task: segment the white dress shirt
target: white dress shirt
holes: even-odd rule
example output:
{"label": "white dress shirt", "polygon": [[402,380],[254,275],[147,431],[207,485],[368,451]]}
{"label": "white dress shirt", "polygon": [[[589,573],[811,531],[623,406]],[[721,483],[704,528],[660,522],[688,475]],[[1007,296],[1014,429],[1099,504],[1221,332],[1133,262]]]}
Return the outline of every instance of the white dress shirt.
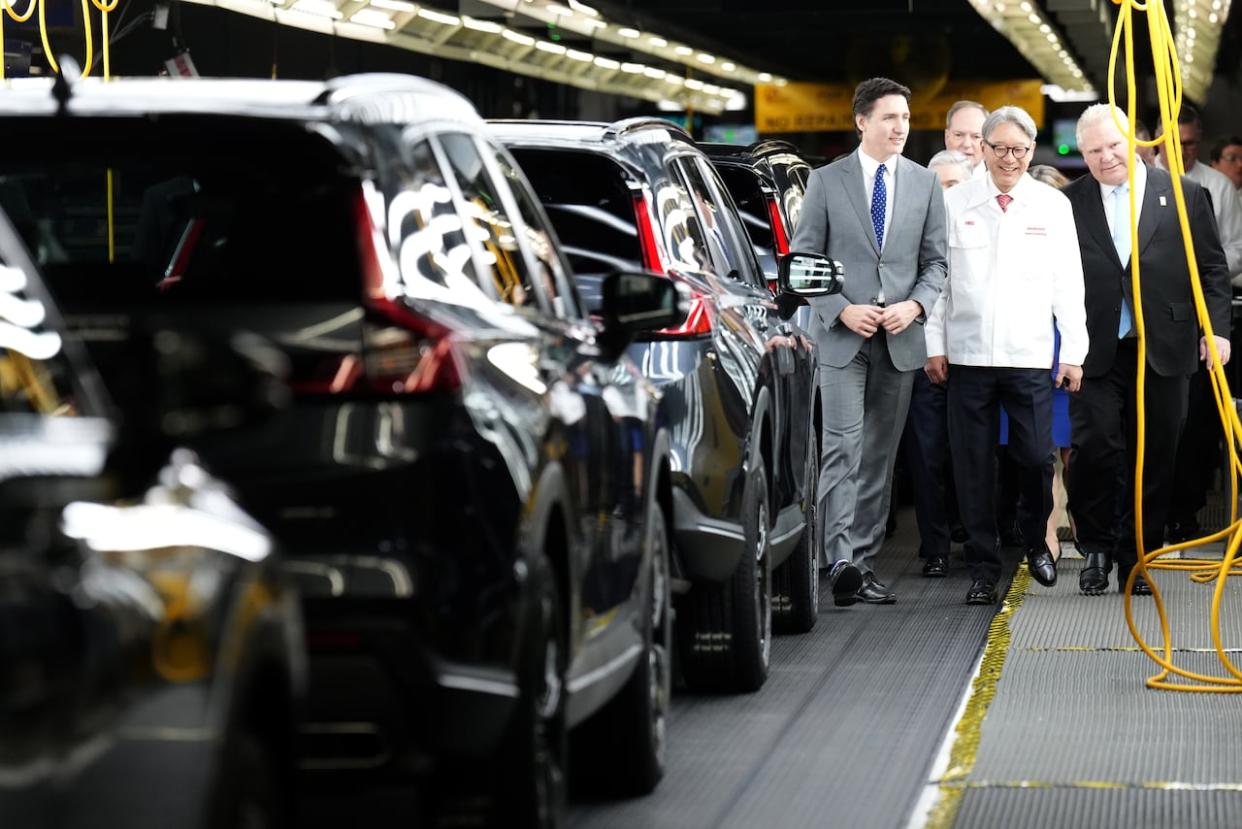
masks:
{"label": "white dress shirt", "polygon": [[877,160],[872,158],[860,148],[858,154],[863,173],[863,181],[866,207],[870,212],[875,183],[875,178],[880,162],[885,164],[884,182],[886,187],[886,198],[883,231],[883,240],[887,241],[893,213],[896,153],[883,160]]}
{"label": "white dress shirt", "polygon": [[[1135,224],[1141,215],[1147,179],[1146,165],[1136,158],[1133,163],[1134,170]],[[1114,226],[1116,215],[1116,205],[1113,193],[1122,185],[1110,185],[1099,183],[1104,212],[1110,233],[1115,237],[1116,230]],[[1127,203],[1128,208],[1129,196],[1124,194],[1123,198]],[[1123,267],[1127,264],[1123,262]]]}
{"label": "white dress shirt", "polygon": [[958,184],[946,193],[949,254],[949,270],[942,292],[925,326],[928,356],[946,356],[951,364],[988,367],[1051,369],[1054,344],[1054,321],[1061,334],[1060,362],[1081,366],[1088,349],[1081,256],[1072,208],[1067,198],[1057,190],[1024,175],[1009,193],[1013,200],[1003,212],[995,196],[1000,194],[990,175]]}

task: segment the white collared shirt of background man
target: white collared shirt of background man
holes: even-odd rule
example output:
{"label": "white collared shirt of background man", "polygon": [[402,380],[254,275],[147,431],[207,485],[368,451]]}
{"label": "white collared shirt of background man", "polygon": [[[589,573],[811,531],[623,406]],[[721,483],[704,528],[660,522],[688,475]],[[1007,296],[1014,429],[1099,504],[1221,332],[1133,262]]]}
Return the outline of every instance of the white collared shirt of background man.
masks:
{"label": "white collared shirt of background man", "polygon": [[971,180],[945,192],[949,242],[949,270],[943,291],[926,323],[925,332],[929,357],[946,356],[950,364],[989,367],[1051,369],[1054,341],[1053,317],[1062,336],[1060,359],[1063,364],[1081,366],[1088,350],[1081,257],[1072,207],[1063,193],[1024,174],[1008,194],[1014,198],[1003,211],[996,198],[1001,193],[990,176]]}
{"label": "white collared shirt of background man", "polygon": [[[1202,127],[1196,122],[1178,124],[1179,136],[1182,145],[1186,176],[1207,190],[1210,195],[1221,244],[1226,256],[1230,278],[1234,286],[1242,286],[1242,204],[1237,191],[1228,177],[1198,160],[1202,142]],[[1156,163],[1167,171],[1165,146],[1160,145]],[[1163,129],[1157,129],[1157,135],[1163,134]]]}

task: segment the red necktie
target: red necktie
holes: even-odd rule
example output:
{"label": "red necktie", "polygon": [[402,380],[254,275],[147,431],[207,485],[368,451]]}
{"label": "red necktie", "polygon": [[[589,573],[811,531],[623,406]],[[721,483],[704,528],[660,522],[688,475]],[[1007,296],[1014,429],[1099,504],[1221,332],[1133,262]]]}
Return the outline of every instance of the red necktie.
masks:
{"label": "red necktie", "polygon": [[1013,200],[1013,197],[1007,194],[998,194],[997,200],[1003,212],[1006,212],[1009,205]]}

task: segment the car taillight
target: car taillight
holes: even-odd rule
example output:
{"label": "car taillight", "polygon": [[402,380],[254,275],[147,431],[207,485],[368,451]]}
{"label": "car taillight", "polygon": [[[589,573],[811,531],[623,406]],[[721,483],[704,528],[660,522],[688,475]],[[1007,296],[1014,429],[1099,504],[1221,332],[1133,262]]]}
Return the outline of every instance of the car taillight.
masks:
{"label": "car taillight", "polygon": [[[766,198],[770,220],[773,231],[775,246],[775,252],[778,258],[789,253],[789,240],[780,211],[778,200],[773,194]],[[768,286],[774,295],[777,291],[778,287],[776,280],[768,280]]]}
{"label": "car taillight", "polygon": [[[647,270],[663,275],[668,275],[661,258],[646,198],[640,194],[634,197],[634,206],[637,228],[644,266]],[[711,318],[703,295],[694,292],[685,322],[680,326],[658,330],[653,333],[660,338],[687,338],[710,334],[712,330]]]}
{"label": "car taillight", "polygon": [[665,268],[661,260],[659,249],[654,231],[646,198],[640,194],[634,197],[634,208],[644,267],[649,271],[659,274],[666,274]]}
{"label": "car taillight", "polygon": [[370,213],[364,192],[360,189],[355,198],[354,208],[357,238],[364,289],[364,301],[369,308],[397,327],[413,335],[413,340],[403,340],[386,345],[373,343],[369,348],[366,384],[375,391],[387,393],[420,393],[458,389],[461,385],[461,375],[451,342],[451,329],[415,311],[404,302],[389,295],[383,257],[387,257],[386,244]]}

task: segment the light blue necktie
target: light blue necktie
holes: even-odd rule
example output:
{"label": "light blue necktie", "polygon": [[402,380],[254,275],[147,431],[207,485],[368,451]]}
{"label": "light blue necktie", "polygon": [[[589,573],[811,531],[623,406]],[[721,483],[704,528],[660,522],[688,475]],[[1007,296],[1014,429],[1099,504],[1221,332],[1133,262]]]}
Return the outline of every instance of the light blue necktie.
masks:
{"label": "light blue necktie", "polygon": [[[1128,184],[1123,183],[1112,192],[1115,200],[1112,235],[1119,261],[1124,269],[1130,258],[1132,241],[1131,234],[1129,210]],[[1123,293],[1122,305],[1118,333],[1118,339],[1125,337],[1132,327],[1132,314]]]}
{"label": "light blue necktie", "polygon": [[884,175],[886,171],[885,164],[881,163],[877,168],[873,190],[871,206],[871,215],[878,248],[882,249],[884,237],[884,225],[887,196]]}

